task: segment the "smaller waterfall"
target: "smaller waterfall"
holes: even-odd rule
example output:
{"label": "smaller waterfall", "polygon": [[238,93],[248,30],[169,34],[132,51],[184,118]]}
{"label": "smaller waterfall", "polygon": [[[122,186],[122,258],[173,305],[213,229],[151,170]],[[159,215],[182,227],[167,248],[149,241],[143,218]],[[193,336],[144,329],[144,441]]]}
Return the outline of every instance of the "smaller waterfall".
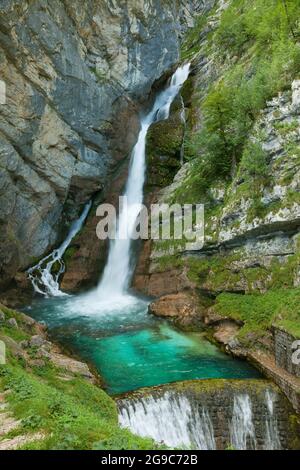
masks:
{"label": "smaller waterfall", "polygon": [[[91,201],[86,204],[78,220],[73,223],[65,240],[58,249],[55,249],[52,253],[45,257],[36,265],[27,270],[28,276],[32,283],[35,292],[47,297],[50,296],[55,296],[53,297],[68,295],[59,289],[59,278],[64,271],[65,267],[62,257],[72,240],[80,230],[87,216],[92,204]],[[56,265],[56,273],[52,272],[54,265]]]}
{"label": "smaller waterfall", "polygon": [[272,391],[268,390],[266,392],[266,399],[267,411],[268,413],[266,417],[266,433],[265,450],[281,450],[281,444],[279,436],[278,425],[276,416],[274,408],[276,396]]}
{"label": "smaller waterfall", "polygon": [[230,432],[231,444],[233,448],[237,450],[256,449],[257,445],[256,441],[255,430],[253,422],[251,401],[249,395],[245,394],[234,396],[233,412],[232,416],[232,420],[230,426]]}
{"label": "smaller waterfall", "polygon": [[153,438],[156,442],[165,444],[170,447],[179,447],[206,450],[215,450],[216,447],[212,423],[208,412],[204,407],[193,406],[191,402],[187,397],[170,392],[166,392],[163,396],[158,397],[150,396],[141,399],[125,400],[120,404],[119,422],[121,427],[128,428],[134,433],[140,436]]}

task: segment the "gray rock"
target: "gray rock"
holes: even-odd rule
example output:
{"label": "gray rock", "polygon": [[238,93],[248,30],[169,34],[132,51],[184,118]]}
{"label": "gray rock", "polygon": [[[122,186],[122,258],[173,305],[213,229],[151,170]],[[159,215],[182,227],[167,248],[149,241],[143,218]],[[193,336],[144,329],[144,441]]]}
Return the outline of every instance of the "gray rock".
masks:
{"label": "gray rock", "polygon": [[294,80],[292,84],[292,105],[294,112],[299,113],[300,111],[300,80]]}
{"label": "gray rock", "polygon": [[32,336],[29,343],[30,345],[30,347],[36,347],[38,348],[42,346],[46,343],[46,341],[42,336],[38,335],[33,335],[35,336]]}
{"label": "gray rock", "polygon": [[7,320],[7,323],[10,327],[18,329],[16,328],[18,328],[18,324],[15,318],[11,318]]}
{"label": "gray rock", "polygon": [[5,315],[0,309],[0,324],[5,322]]}

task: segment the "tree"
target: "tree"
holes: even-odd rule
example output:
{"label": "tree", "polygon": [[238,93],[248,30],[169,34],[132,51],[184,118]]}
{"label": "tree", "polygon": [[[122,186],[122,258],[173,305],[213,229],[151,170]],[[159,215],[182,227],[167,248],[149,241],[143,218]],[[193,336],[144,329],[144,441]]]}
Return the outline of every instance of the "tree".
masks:
{"label": "tree", "polygon": [[296,35],[290,18],[289,11],[288,7],[287,2],[286,0],[282,0],[283,6],[286,14],[288,26],[291,32],[292,36],[296,39]]}

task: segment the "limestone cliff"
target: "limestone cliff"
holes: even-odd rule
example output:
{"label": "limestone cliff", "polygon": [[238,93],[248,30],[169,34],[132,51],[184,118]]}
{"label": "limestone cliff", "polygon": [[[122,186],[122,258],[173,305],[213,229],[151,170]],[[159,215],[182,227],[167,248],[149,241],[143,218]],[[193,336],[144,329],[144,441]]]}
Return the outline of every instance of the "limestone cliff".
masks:
{"label": "limestone cliff", "polygon": [[192,20],[191,13],[195,2],[159,1],[155,0],[106,2],[101,0],[78,1],[56,0],[24,1],[4,0],[1,4],[0,31],[0,79],[6,83],[6,104],[0,106],[0,284],[2,288],[8,285],[17,271],[30,265],[60,241],[66,228],[79,212],[83,203],[108,185],[112,174],[126,158],[135,140],[138,128],[139,102],[147,100],[153,83],[170,70],[179,59],[179,36]]}

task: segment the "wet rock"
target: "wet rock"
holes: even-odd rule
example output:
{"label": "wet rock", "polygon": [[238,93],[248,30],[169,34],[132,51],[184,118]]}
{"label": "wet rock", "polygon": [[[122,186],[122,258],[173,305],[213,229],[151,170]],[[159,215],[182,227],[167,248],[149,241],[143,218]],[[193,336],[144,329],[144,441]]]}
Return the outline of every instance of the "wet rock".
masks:
{"label": "wet rock", "polygon": [[216,340],[224,345],[230,345],[230,347],[234,347],[233,346],[237,347],[238,345],[238,341],[236,341],[236,336],[240,328],[239,327],[235,322],[228,321],[224,321],[216,327],[216,330],[213,336]]}

